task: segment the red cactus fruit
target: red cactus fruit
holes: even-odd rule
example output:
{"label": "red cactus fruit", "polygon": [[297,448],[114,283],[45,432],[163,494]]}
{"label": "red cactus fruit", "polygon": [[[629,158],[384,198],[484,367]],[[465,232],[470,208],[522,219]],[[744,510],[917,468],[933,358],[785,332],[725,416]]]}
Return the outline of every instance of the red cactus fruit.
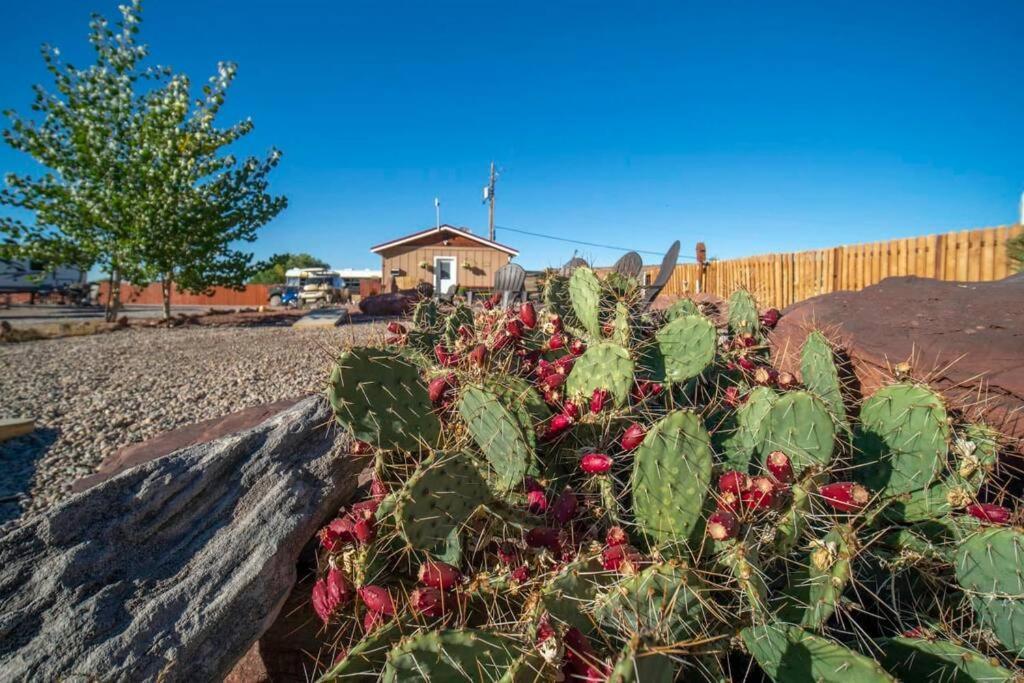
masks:
{"label": "red cactus fruit", "polygon": [[359,440],[354,440],[351,449],[351,453],[354,455],[364,455],[372,453],[374,450],[373,446],[367,442]]}
{"label": "red cactus fruit", "polygon": [[571,488],[567,486],[552,505],[551,512],[552,517],[560,524],[564,525],[571,521],[576,515],[578,508],[578,500]]}
{"label": "red cactus fruit", "polygon": [[754,371],[757,367],[753,360],[744,356],[737,359],[737,363],[743,370],[750,371]]}
{"label": "red cactus fruit", "polygon": [[580,416],[580,409],[579,405],[570,401],[565,403],[562,409],[562,414],[566,416],[570,421],[574,422],[578,420]]}
{"label": "red cactus fruit", "polygon": [[708,518],[707,527],[706,527],[708,535],[715,540],[722,541],[735,537],[739,528],[739,524],[736,517],[733,513],[726,510],[717,510]]}
{"label": "red cactus fruit", "polygon": [[550,336],[548,342],[547,347],[551,350],[557,350],[563,348],[565,344],[564,337],[559,333],[555,333]]}
{"label": "red cactus fruit", "polygon": [[537,320],[536,310],[532,302],[525,302],[521,304],[519,311],[519,319],[527,328],[532,329],[536,326]]}
{"label": "red cactus fruit", "polygon": [[370,633],[385,622],[387,618],[385,614],[381,612],[376,612],[368,609],[364,614],[363,623],[364,633]]}
{"label": "red cactus fruit", "polygon": [[385,587],[369,584],[361,587],[358,592],[361,599],[369,611],[382,613],[390,616],[394,614],[394,605],[390,593]]}
{"label": "red cactus fruit", "polygon": [[495,292],[488,299],[492,305],[492,307],[498,306],[502,300],[502,292]]}
{"label": "red cactus fruit", "polygon": [[994,524],[1000,525],[1008,523],[1011,517],[1011,511],[1005,507],[993,504],[985,503],[975,503],[966,508],[966,513],[980,520]]}
{"label": "red cactus fruit", "polygon": [[385,344],[391,346],[404,346],[407,340],[405,336],[390,335],[385,338]]}
{"label": "red cactus fruit", "polygon": [[545,359],[539,359],[536,366],[535,374],[538,379],[542,379],[548,375],[555,371],[554,366],[551,362]]}
{"label": "red cactus fruit", "polygon": [[775,327],[781,318],[781,313],[775,308],[770,308],[763,312],[760,317],[762,324],[770,329]]}
{"label": "red cactus fruit", "polygon": [[556,553],[561,547],[559,530],[548,527],[535,527],[527,532],[525,536],[525,540],[528,546],[532,548],[546,548]]}
{"label": "red cactus fruit", "polygon": [[[551,407],[557,409],[562,400],[562,392],[558,390],[544,390],[542,393],[543,400]],[[571,416],[566,415],[566,417],[570,417]]]}
{"label": "red cactus fruit", "polygon": [[557,359],[553,365],[554,372],[555,372],[561,375],[569,375],[575,362],[575,357],[568,355],[563,355]]}
{"label": "red cactus fruit", "polygon": [[434,378],[428,385],[428,396],[431,402],[435,405],[440,404],[444,399],[456,381],[455,374],[448,374]]}
{"label": "red cactus fruit", "polygon": [[524,324],[519,318],[513,318],[507,321],[505,328],[508,335],[515,339],[518,339],[522,337],[524,333]]}
{"label": "red cactus fruit", "polygon": [[603,549],[602,554],[602,565],[604,569],[611,571],[619,571],[623,569],[625,565],[636,569],[642,557],[638,550],[628,544],[620,544],[618,545],[610,545]]}
{"label": "red cactus fruit", "polygon": [[324,578],[319,579],[314,586],[312,594],[312,601],[314,609],[323,622],[327,623],[337,608],[346,604],[352,599],[352,588],[341,571],[332,567]]}
{"label": "red cactus fruit", "polygon": [[750,477],[744,473],[736,470],[730,470],[723,473],[718,480],[718,487],[720,492],[730,492],[739,495],[744,491],[749,489],[751,485]]}
{"label": "red cactus fruit", "polygon": [[365,545],[372,541],[376,535],[376,520],[374,514],[365,509],[362,514],[356,514],[356,520],[353,525],[353,532],[357,540],[360,545]]}
{"label": "red cactus fruit", "polygon": [[515,581],[519,583],[523,583],[530,579],[530,570],[528,566],[524,564],[516,568],[510,573],[510,577]]}
{"label": "red cactus fruit", "polygon": [[903,632],[901,636],[908,638],[926,638],[928,635],[926,630],[919,626],[916,626]]}
{"label": "red cactus fruit", "polygon": [[453,590],[461,581],[463,577],[461,572],[458,568],[443,562],[431,560],[421,564],[418,574],[419,581],[426,586],[445,591]]}
{"label": "red cactus fruit", "polygon": [[404,335],[408,332],[405,327],[399,323],[395,321],[390,321],[387,326],[387,331],[392,334],[397,335]]}
{"label": "red cactus fruit", "polygon": [[469,354],[470,364],[481,369],[486,363],[488,352],[487,346],[484,344],[477,344]]}
{"label": "red cactus fruit", "polygon": [[536,491],[528,491],[526,497],[529,511],[534,514],[542,514],[546,512],[549,505],[548,500],[544,492],[534,490]]}
{"label": "red cactus fruit", "polygon": [[565,415],[561,414],[557,414],[551,418],[544,435],[544,439],[549,440],[553,439],[565,432],[571,427],[572,421]]}
{"label": "red cactus fruit", "polygon": [[560,333],[563,329],[563,324],[559,315],[554,313],[549,314],[547,322],[544,327],[544,333],[550,335]]}
{"label": "red cactus fruit", "polygon": [[[410,594],[409,605],[414,612],[421,615],[434,618],[442,616],[446,611],[446,600],[444,595],[438,589],[431,587],[421,587],[416,589]],[[448,598],[449,605],[452,598]]]}
{"label": "red cactus fruit", "polygon": [[326,526],[320,530],[319,536],[322,547],[329,551],[335,551],[340,549],[343,544],[354,542],[355,536],[352,520],[347,516],[334,519]]}
{"label": "red cactus fruit", "polygon": [[493,350],[500,350],[508,346],[514,341],[513,337],[502,330],[496,335],[492,346]]}
{"label": "red cactus fruit", "polygon": [[591,413],[596,414],[600,413],[610,398],[610,393],[607,389],[601,388],[595,388],[590,400],[590,409]]}
{"label": "red cactus fruit", "polygon": [[387,496],[389,492],[387,487],[377,476],[375,472],[371,478],[370,493],[373,499],[379,503],[381,501]]}
{"label": "red cactus fruit", "polygon": [[474,334],[473,328],[466,324],[461,324],[457,330],[457,334],[462,340],[467,341],[473,338]]}
{"label": "red cactus fruit", "polygon": [[794,478],[794,472],[789,458],[784,452],[776,450],[770,453],[766,460],[766,466],[769,472],[779,484],[788,484],[792,482]]}
{"label": "red cactus fruit", "polygon": [[622,545],[628,543],[628,536],[622,528],[618,526],[615,526],[610,528],[606,534],[605,541],[608,546]]}
{"label": "red cactus fruit", "polygon": [[541,643],[545,641],[556,634],[555,629],[551,626],[549,615],[545,613],[540,620],[537,630],[536,638],[538,643]]}
{"label": "red cactus fruit", "polygon": [[602,325],[601,329],[603,337],[611,337],[614,333],[615,329],[614,320],[606,320]]}
{"label": "red cactus fruit", "polygon": [[865,487],[853,482],[838,482],[822,486],[819,491],[823,499],[834,509],[844,512],[854,512],[863,508],[870,501],[870,493]]}
{"label": "red cactus fruit", "polygon": [[575,356],[579,356],[583,354],[586,350],[586,344],[580,339],[574,339],[569,345],[569,352]]}
{"label": "red cactus fruit", "polygon": [[620,439],[620,444],[623,450],[627,452],[631,451],[638,447],[643,441],[647,432],[644,427],[637,423],[631,423],[623,433]]}
{"label": "red cactus fruit", "polygon": [[372,516],[374,515],[379,507],[379,501],[373,498],[369,498],[352,504],[350,514],[355,518],[360,514],[368,514]]}
{"label": "red cactus fruit", "polygon": [[448,367],[457,364],[458,360],[458,354],[447,351],[442,344],[438,343],[434,348],[435,357],[440,365]]}
{"label": "red cactus fruit", "polygon": [[610,470],[614,460],[606,454],[596,453],[589,453],[581,457],[580,466],[583,471],[588,474],[602,474],[606,473]]}
{"label": "red cactus fruit", "polygon": [[774,482],[767,477],[759,476],[751,479],[751,487],[741,493],[740,497],[743,508],[749,510],[769,509],[774,503],[776,490]]}
{"label": "red cactus fruit", "polygon": [[729,511],[734,513],[738,513],[741,511],[742,507],[740,496],[730,491],[717,495],[716,505],[718,509]]}
{"label": "red cactus fruit", "polygon": [[511,543],[506,541],[498,543],[496,552],[500,562],[506,565],[511,565],[517,563],[520,556],[519,549]]}
{"label": "red cactus fruit", "polygon": [[556,372],[552,372],[542,379],[539,386],[544,391],[553,391],[559,388],[565,381],[565,376]]}
{"label": "red cactus fruit", "polygon": [[740,405],[741,401],[739,387],[731,386],[725,390],[723,401],[728,406],[735,408]]}

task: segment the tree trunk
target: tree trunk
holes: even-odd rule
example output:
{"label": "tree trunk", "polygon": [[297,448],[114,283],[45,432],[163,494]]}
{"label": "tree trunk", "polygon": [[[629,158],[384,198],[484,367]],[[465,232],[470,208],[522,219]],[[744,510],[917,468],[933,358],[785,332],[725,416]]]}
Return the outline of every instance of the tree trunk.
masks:
{"label": "tree trunk", "polygon": [[105,311],[105,320],[108,322],[116,322],[121,305],[120,294],[120,274],[118,266],[112,266],[109,282],[108,294]]}
{"label": "tree trunk", "polygon": [[164,320],[169,320],[171,317],[171,295],[173,288],[173,274],[169,272],[164,275],[161,285],[161,287],[163,302],[163,316]]}

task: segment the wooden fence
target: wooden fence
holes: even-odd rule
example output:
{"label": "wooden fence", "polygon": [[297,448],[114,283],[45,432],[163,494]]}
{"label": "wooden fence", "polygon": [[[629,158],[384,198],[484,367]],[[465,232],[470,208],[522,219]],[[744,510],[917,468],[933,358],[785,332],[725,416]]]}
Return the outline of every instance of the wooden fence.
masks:
{"label": "wooden fence", "polygon": [[[954,281],[987,281],[1001,279],[1012,273],[1005,245],[1011,238],[1024,232],[1024,225],[1012,225],[799,252],[755,256],[707,263],[702,274],[699,264],[679,264],[663,292],[663,296],[680,297],[702,292],[727,297],[740,286],[750,290],[762,306],[782,308],[813,296],[840,290],[858,290],[877,283],[886,277],[911,275]],[[656,274],[657,266],[646,267],[652,280]]]}
{"label": "wooden fence", "polygon": [[[176,286],[171,297],[173,305],[225,306],[252,307],[268,304],[270,285],[249,284],[241,291],[223,287],[214,287],[210,295],[195,295],[178,290]],[[128,283],[122,283],[121,295],[123,304],[163,304],[161,285],[157,282],[144,287],[136,287]],[[103,282],[100,287],[100,301],[105,303],[109,288],[107,283]]]}

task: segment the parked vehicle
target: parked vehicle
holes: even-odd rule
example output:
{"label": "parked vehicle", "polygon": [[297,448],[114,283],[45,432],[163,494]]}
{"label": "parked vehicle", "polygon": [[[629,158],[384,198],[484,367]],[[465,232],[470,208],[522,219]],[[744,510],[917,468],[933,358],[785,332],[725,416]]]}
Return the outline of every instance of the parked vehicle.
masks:
{"label": "parked vehicle", "polygon": [[338,271],[321,268],[296,268],[287,270],[285,285],[271,289],[268,296],[268,302],[271,306],[314,307],[349,301],[349,295],[345,279],[340,276]]}

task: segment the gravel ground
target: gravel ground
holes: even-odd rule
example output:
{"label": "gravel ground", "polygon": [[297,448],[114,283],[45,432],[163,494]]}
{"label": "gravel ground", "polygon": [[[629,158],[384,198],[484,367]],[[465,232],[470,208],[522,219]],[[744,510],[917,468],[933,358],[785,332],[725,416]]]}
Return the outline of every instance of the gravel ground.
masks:
{"label": "gravel ground", "polygon": [[69,495],[70,482],[93,471],[102,460],[122,446],[142,441],[171,429],[265,403],[315,392],[324,385],[332,358],[342,346],[378,339],[383,331],[382,323],[367,323],[327,329],[255,328],[215,328],[135,329],[109,334],[0,345],[0,417],[35,416],[38,429],[31,435],[0,443],[0,523],[47,507]]}

